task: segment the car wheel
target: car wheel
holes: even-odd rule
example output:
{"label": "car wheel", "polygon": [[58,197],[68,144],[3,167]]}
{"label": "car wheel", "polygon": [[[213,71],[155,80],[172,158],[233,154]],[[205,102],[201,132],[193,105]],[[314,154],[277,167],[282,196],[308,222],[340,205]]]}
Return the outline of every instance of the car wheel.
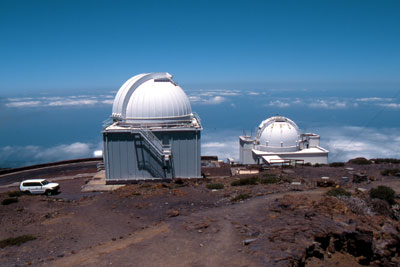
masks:
{"label": "car wheel", "polygon": [[24,190],[26,191],[22,191],[22,193],[26,194],[30,194],[30,191],[28,190]]}
{"label": "car wheel", "polygon": [[48,190],[44,193],[48,196],[51,196],[51,192],[52,191]]}

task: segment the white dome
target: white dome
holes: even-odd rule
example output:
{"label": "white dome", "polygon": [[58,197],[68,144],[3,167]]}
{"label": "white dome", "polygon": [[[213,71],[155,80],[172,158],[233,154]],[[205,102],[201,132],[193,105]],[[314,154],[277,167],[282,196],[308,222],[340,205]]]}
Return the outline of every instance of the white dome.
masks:
{"label": "white dome", "polygon": [[182,120],[186,121],[191,120],[193,116],[189,99],[185,93],[178,85],[174,83],[170,74],[166,73],[152,73],[148,74],[140,74],[133,77],[123,84],[119,90],[114,100],[112,118],[128,122],[138,122],[142,123],[149,122],[162,122]]}
{"label": "white dome", "polygon": [[285,117],[278,116],[272,117],[262,122],[259,127],[257,133],[257,139],[259,146],[260,150],[277,152],[278,151],[294,151],[299,150],[300,132],[298,126],[291,120]]}

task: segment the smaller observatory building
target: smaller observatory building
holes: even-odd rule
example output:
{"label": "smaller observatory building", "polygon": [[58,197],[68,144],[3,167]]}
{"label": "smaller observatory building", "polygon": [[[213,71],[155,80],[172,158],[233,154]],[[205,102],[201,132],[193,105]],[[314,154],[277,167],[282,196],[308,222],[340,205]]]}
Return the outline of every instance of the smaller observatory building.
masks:
{"label": "smaller observatory building", "polygon": [[136,75],[124,83],[117,93],[113,103],[112,114],[110,119],[106,121],[103,127],[104,163],[106,172],[106,184],[126,183],[142,180],[182,178],[201,178],[200,141],[202,127],[199,117],[193,112],[188,98],[184,91],[172,80],[172,76],[168,73],[149,73]]}
{"label": "smaller observatory building", "polygon": [[280,164],[294,164],[299,163],[324,164],[328,164],[328,151],[320,146],[320,136],[313,133],[301,133],[296,123],[288,118],[281,116],[275,116],[262,121],[257,130],[255,139],[249,136],[239,136],[240,149],[239,154],[241,164],[265,164],[269,165]]}

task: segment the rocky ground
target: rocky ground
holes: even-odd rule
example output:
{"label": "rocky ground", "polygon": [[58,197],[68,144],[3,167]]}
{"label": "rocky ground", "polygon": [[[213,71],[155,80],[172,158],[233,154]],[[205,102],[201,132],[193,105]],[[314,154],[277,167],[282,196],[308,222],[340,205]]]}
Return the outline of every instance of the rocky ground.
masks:
{"label": "rocky ground", "polygon": [[[302,167],[266,170],[257,175],[261,179],[274,177],[279,179],[277,183],[263,184],[259,181],[252,185],[232,186],[231,182],[238,180],[242,177],[219,178],[198,180],[176,180],[170,183],[144,183],[126,186],[111,192],[82,193],[81,188],[95,174],[91,172],[77,178],[59,181],[62,192],[56,196],[26,195],[17,197],[19,202],[0,206],[0,240],[26,235],[37,238],[17,246],[6,246],[0,249],[0,266],[107,266],[111,265],[124,266],[356,266],[364,265],[377,266],[398,266],[400,261],[400,228],[397,204],[392,207],[383,201],[369,198],[367,190],[381,184],[388,185],[400,193],[400,178],[380,175],[381,170],[388,168],[399,168],[400,165],[386,164],[358,165],[348,164],[342,167]],[[333,197],[325,195],[327,191],[337,185],[352,193],[352,197]],[[357,184],[351,182],[354,173],[365,173],[370,180]],[[206,187],[211,183],[220,183],[224,185],[224,189],[212,190]],[[4,190],[0,195],[0,201],[10,197]]]}

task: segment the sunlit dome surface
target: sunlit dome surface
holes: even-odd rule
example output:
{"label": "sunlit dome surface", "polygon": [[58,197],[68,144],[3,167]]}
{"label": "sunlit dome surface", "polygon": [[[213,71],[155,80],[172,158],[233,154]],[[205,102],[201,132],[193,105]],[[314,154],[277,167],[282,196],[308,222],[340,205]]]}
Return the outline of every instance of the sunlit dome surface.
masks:
{"label": "sunlit dome surface", "polygon": [[268,119],[262,122],[259,127],[257,133],[257,140],[259,144],[260,149],[267,151],[294,151],[299,150],[300,131],[297,125],[291,120],[285,117],[280,116],[276,116]]}
{"label": "sunlit dome surface", "polygon": [[152,122],[183,121],[189,121],[193,116],[191,106],[188,98],[184,91],[172,80],[172,76],[168,73],[151,73],[147,74],[140,74],[133,77],[124,83],[117,93],[113,105],[112,118],[127,122],[141,122],[139,123]]}

